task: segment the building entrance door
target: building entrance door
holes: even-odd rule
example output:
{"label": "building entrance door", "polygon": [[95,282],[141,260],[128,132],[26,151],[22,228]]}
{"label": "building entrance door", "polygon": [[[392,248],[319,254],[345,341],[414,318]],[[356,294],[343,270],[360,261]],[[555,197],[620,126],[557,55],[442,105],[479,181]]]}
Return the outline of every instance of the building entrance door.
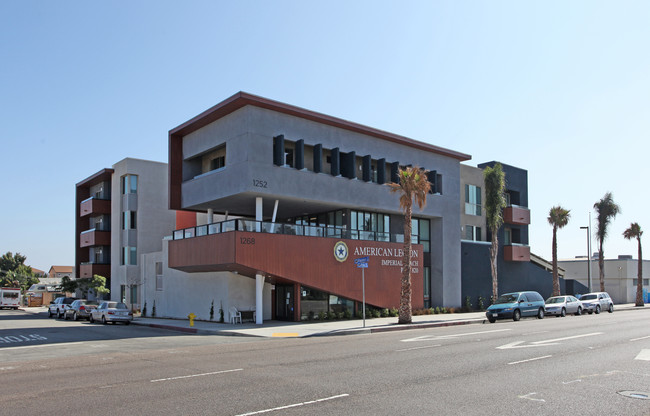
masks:
{"label": "building entrance door", "polygon": [[293,285],[276,285],[275,289],[276,295],[276,319],[279,320],[294,321],[294,289]]}

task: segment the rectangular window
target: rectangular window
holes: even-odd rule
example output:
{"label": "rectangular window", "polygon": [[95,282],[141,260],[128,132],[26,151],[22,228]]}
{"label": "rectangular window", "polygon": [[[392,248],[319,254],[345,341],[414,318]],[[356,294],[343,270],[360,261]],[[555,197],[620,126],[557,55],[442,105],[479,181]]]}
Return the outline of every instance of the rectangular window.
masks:
{"label": "rectangular window", "polygon": [[465,228],[465,237],[463,237],[467,240],[476,241],[482,241],[482,236],[481,227],[472,226],[470,225],[466,225]]}
{"label": "rectangular window", "polygon": [[120,298],[121,302],[125,303],[126,301],[126,285],[120,285]]}
{"label": "rectangular window", "polygon": [[138,293],[137,295],[138,289],[137,291],[138,287],[137,285],[134,285],[130,286],[130,298],[131,304],[139,303],[138,302]]}
{"label": "rectangular window", "polygon": [[137,265],[137,248],[135,247],[128,247],[128,246],[122,248],[121,259],[121,265]]}
{"label": "rectangular window", "polygon": [[225,167],[225,156],[220,156],[211,160],[210,165],[210,170],[215,170],[220,169]]}
{"label": "rectangular window", "polygon": [[137,187],[138,179],[137,175],[124,175],[121,179],[121,192],[124,196],[124,194],[133,193],[137,193]]}
{"label": "rectangular window", "polygon": [[136,211],[126,211],[122,213],[122,229],[125,230],[132,229],[136,229]]}
{"label": "rectangular window", "polygon": [[465,214],[470,215],[474,215],[481,216],[481,188],[477,186],[473,185],[465,184]]}
{"label": "rectangular window", "polygon": [[162,291],[163,289],[163,278],[162,274],[163,274],[162,262],[157,262],[155,263],[156,273],[156,290],[158,291]]}

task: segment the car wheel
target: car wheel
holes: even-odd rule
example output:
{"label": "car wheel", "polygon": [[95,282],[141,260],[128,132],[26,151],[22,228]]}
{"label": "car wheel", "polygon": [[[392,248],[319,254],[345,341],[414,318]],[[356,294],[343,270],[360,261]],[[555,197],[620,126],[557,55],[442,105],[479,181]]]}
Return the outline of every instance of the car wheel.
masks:
{"label": "car wheel", "polygon": [[77,313],[75,312],[74,311],[72,318],[72,320],[77,321],[78,319]]}
{"label": "car wheel", "polygon": [[129,325],[130,323],[130,321],[125,321],[125,323],[124,321],[125,325]]}
{"label": "car wheel", "polygon": [[[544,317],[544,310],[543,308],[539,308],[537,316],[538,319],[543,319]],[[561,316],[563,316],[567,315],[566,314],[565,310],[563,308],[564,315]]]}
{"label": "car wheel", "polygon": [[58,319],[62,319],[63,317],[63,313],[61,313],[61,312],[57,310],[57,317]]}
{"label": "car wheel", "polygon": [[488,321],[491,323],[495,323],[496,321],[496,319],[494,318],[488,318]]}
{"label": "car wheel", "polygon": [[107,323],[105,316],[102,316],[102,322],[105,326]]}
{"label": "car wheel", "polygon": [[595,311],[596,314],[599,314],[601,311],[600,305],[597,305]]}
{"label": "car wheel", "polygon": [[51,311],[48,309],[48,318],[52,318],[53,315]]}
{"label": "car wheel", "polygon": [[610,304],[608,310],[609,313],[613,313],[614,309],[612,304]]}
{"label": "car wheel", "polygon": [[580,307],[578,307],[576,314],[576,316],[580,316],[582,313],[582,308]]}
{"label": "car wheel", "polygon": [[521,313],[518,309],[514,311],[513,316],[513,321],[519,321],[521,317]]}
{"label": "car wheel", "polygon": [[563,317],[567,316],[566,315],[566,309],[564,308],[562,308],[560,316]]}

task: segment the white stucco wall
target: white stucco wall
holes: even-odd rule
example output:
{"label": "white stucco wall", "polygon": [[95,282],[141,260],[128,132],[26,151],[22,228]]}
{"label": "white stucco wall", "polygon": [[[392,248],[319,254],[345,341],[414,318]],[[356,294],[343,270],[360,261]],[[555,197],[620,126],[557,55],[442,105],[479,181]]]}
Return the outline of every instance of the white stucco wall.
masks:
{"label": "white stucco wall", "polygon": [[[228,309],[233,306],[241,310],[248,310],[255,305],[255,279],[230,272],[187,273],[173,269],[168,268],[168,240],[164,240],[162,245],[164,249],[160,252],[144,254],[140,257],[143,286],[142,295],[147,307],[147,316],[151,316],[155,299],[156,317],[187,319],[187,314],[194,313],[197,320],[210,320],[210,305],[214,300],[214,321],[219,321],[219,309],[223,306],[224,314],[224,321],[229,322]],[[272,315],[271,306],[271,284],[265,283],[263,293],[263,319],[270,320]],[[163,283],[162,290],[156,290],[156,262],[162,262]]]}

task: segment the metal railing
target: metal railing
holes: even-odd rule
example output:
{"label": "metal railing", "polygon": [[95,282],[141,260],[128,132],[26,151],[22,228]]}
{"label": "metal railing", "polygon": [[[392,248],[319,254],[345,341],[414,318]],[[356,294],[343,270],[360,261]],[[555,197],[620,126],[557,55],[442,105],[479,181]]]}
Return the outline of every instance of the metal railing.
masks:
{"label": "metal railing", "polygon": [[[277,223],[244,219],[235,219],[226,221],[196,226],[183,229],[175,230],[172,237],[173,240],[179,240],[234,231],[254,232],[275,234],[318,237],[363,240],[371,241],[392,242],[398,243],[403,242],[404,238],[403,234],[393,234],[381,232],[351,230],[330,226],[315,226],[284,223]],[[413,236],[414,243],[417,243],[417,236]]]}

